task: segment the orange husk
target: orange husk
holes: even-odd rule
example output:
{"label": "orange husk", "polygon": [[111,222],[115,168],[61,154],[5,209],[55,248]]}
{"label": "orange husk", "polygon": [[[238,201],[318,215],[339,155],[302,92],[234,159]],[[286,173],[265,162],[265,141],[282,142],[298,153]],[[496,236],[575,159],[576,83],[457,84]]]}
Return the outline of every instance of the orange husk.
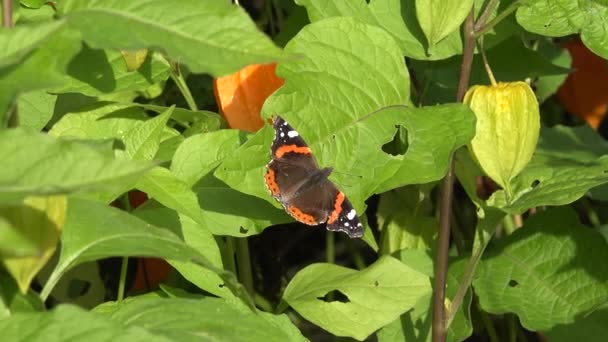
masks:
{"label": "orange husk", "polygon": [[260,112],[264,102],[274,91],[283,85],[284,81],[275,75],[276,64],[257,64],[248,66],[233,74],[215,79],[214,82],[214,92],[218,106],[222,114],[228,123],[229,127],[254,132],[261,128],[264,124],[260,116]]}
{"label": "orange husk", "polygon": [[584,45],[580,40],[573,40],[565,44],[565,48],[569,51],[572,57],[572,66],[575,71],[569,75],[564,83],[557,92],[557,96],[567,111],[576,115],[583,119],[593,128],[597,129],[608,111],[608,91],[606,90],[608,83],[608,62],[594,54],[588,49]]}

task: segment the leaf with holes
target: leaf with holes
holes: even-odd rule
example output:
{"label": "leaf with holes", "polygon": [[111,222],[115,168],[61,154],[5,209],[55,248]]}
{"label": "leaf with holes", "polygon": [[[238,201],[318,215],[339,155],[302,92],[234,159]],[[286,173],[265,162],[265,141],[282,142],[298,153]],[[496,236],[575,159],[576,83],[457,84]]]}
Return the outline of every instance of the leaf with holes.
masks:
{"label": "leaf with holes", "polygon": [[[283,299],[307,320],[338,336],[347,336],[362,340],[381,327],[391,322],[410,309],[422,298],[428,297],[431,290],[429,277],[405,265],[396,259],[387,256],[380,259],[375,263],[362,271],[358,271],[331,264],[313,264],[298,272],[290,282],[284,292]],[[330,299],[333,294],[334,300]]]}
{"label": "leaf with holes", "polygon": [[605,19],[608,14],[608,5],[605,1],[589,0],[572,1],[570,0],[540,0],[538,1],[524,2],[522,7],[518,9],[516,15],[518,23],[530,32],[552,37],[557,37],[580,33],[582,40],[589,49],[604,58],[608,58],[608,47],[605,42],[608,37],[608,27]]}
{"label": "leaf with holes", "polygon": [[540,212],[528,219],[523,227],[499,242],[487,251],[480,264],[473,284],[481,306],[485,310],[494,314],[513,312],[517,314],[523,326],[530,330],[547,330],[560,324],[573,323],[576,317],[590,313],[608,300],[608,265],[603,261],[608,260],[608,245],[600,234],[579,223],[576,213],[569,209],[561,208]]}
{"label": "leaf with holes", "polygon": [[600,140],[595,132],[588,128],[557,127],[553,128],[542,128],[538,148],[529,165],[513,180],[511,185],[513,197],[510,201],[506,198],[504,191],[496,191],[488,201],[488,205],[497,207],[509,213],[521,213],[530,208],[539,206],[552,205],[562,205],[570,203],[581,197],[590,189],[608,182],[608,145],[604,142],[595,144]]}
{"label": "leaf with holes", "polygon": [[[266,101],[263,111],[267,117],[278,113],[299,131],[311,148],[321,166],[332,166],[335,171],[330,177],[346,194],[356,209],[362,213],[364,200],[374,193],[378,193],[407,184],[428,182],[442,178],[447,169],[450,153],[473,137],[475,118],[466,106],[453,104],[420,108],[409,108],[409,81],[403,59],[393,39],[384,31],[376,27],[361,23],[351,18],[331,18],[307,26],[286,46],[286,51],[303,55],[297,62],[280,64],[277,70],[278,75],[286,80],[285,84]],[[224,161],[214,174],[233,188],[274,203],[263,183],[264,166],[270,160],[269,149],[272,139],[272,131],[267,125]],[[393,155],[383,152],[383,146],[393,140],[397,130],[396,125],[407,131],[409,147]],[[372,83],[370,74],[374,75]]]}
{"label": "leaf with holes", "polygon": [[149,0],[144,3],[116,0],[69,0],[58,3],[58,11],[67,18],[69,25],[80,30],[85,41],[94,48],[111,48],[125,50],[135,50],[143,48],[160,48],[172,59],[188,66],[190,70],[201,73],[206,72],[215,76],[222,75],[235,71],[248,64],[270,62],[282,57],[281,51],[265,36],[260,32],[242,8],[222,0],[206,0],[204,6],[197,0],[181,0],[179,6],[163,0]]}

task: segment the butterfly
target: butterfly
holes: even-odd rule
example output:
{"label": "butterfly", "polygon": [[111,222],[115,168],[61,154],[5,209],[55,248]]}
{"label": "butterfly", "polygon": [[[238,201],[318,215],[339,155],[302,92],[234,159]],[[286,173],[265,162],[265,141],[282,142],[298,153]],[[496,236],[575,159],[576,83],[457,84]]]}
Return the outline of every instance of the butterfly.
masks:
{"label": "butterfly", "polygon": [[271,148],[271,161],[266,165],[265,182],[267,187],[274,198],[279,201],[286,211],[298,221],[310,225],[317,225],[325,223],[328,230],[345,232],[350,238],[360,238],[363,234],[363,226],[358,218],[357,213],[342,191],[337,188],[328,178],[332,171],[332,167],[320,168],[311,150],[296,130],[281,117],[275,115],[273,119],[274,138]]}

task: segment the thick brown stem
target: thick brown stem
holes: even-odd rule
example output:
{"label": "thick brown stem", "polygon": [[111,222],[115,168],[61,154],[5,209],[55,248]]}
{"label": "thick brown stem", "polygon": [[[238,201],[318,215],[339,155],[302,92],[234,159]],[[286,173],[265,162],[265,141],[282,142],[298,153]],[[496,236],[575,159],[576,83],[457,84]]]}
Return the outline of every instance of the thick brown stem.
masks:
{"label": "thick brown stem", "polygon": [[[448,266],[448,254],[450,234],[450,220],[452,208],[454,173],[453,157],[451,155],[450,159],[448,172],[442,183],[440,210],[440,216],[437,249],[435,264],[435,276],[433,300],[433,315],[432,340],[435,342],[441,342],[446,340],[447,329],[445,319],[445,291]],[[461,102],[468,87],[470,76],[475,45],[474,30],[474,12],[471,8],[471,12],[465,21],[463,29],[464,41],[463,60],[461,66],[459,82],[456,97],[457,102]]]}

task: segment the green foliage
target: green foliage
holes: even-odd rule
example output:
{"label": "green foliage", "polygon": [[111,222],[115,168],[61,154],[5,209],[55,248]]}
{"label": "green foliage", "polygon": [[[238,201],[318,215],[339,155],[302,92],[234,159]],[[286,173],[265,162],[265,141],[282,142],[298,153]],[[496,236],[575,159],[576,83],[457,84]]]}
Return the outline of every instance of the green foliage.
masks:
{"label": "green foliage", "polygon": [[[574,124],[554,95],[572,70],[570,55],[555,38],[578,34],[586,48],[608,59],[608,4],[602,0],[505,1],[482,16],[491,1],[334,0],[240,1],[242,7],[225,0],[131,0],[67,0],[61,1],[13,0],[13,27],[0,30],[0,327],[2,341],[124,340],[129,341],[301,341],[327,338],[327,334],[360,340],[399,341],[430,341],[433,329],[432,289],[439,222],[449,214],[452,231],[445,300],[447,341],[462,341],[475,333],[506,341],[526,329],[543,333],[551,341],[589,340],[607,334],[607,309],[608,143],[603,125],[597,130]],[[267,192],[263,177],[274,132],[266,120],[275,114],[284,117],[307,142],[320,166],[334,168],[330,179],[345,193],[366,227],[362,243],[322,228],[299,226]],[[498,82],[527,82],[541,104],[541,133],[530,162],[503,180],[505,190],[491,183],[465,147],[480,129],[493,138],[497,132],[478,124],[469,106],[454,102],[461,77],[470,77],[469,85],[487,85],[488,75],[479,52],[483,49]],[[253,63],[275,63],[284,84],[265,100],[260,113],[265,123],[256,133],[229,129],[213,103],[213,77],[224,76]],[[488,21],[473,30],[479,39],[470,71],[465,66],[463,22],[471,10]],[[456,180],[453,212],[441,212],[440,181],[450,169],[453,155]],[[165,260],[171,271],[159,276],[140,266],[152,258]],[[502,132],[502,140],[531,134],[525,126],[516,132]],[[252,103],[246,77],[236,87]],[[508,170],[504,159],[490,153],[491,162]],[[154,276],[164,282],[156,292]]]}

